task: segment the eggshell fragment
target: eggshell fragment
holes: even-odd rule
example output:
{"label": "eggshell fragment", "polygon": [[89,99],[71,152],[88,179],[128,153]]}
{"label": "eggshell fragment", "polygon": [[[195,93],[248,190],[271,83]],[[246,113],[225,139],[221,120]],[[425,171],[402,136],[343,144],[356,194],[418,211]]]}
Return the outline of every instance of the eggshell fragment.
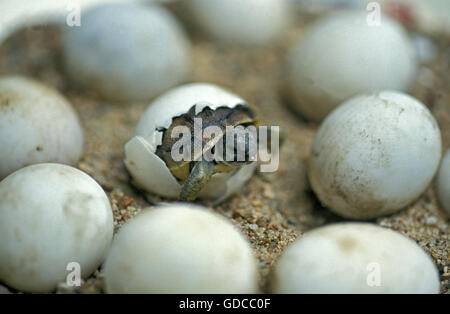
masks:
{"label": "eggshell fragment", "polygon": [[437,192],[440,202],[441,207],[450,215],[450,150],[447,151],[441,163],[438,174],[437,179]]}
{"label": "eggshell fragment", "polygon": [[108,99],[122,101],[133,101],[146,100],[153,97],[186,79],[190,68],[190,45],[181,27],[171,14],[165,9],[156,5],[124,4],[110,4],[97,7],[83,14],[83,23],[82,27],[65,28],[64,45],[64,61],[68,73],[73,80],[86,87],[96,91],[102,96]]}
{"label": "eggshell fragment", "polygon": [[356,223],[340,223],[319,228],[308,232],[287,248],[278,261],[275,268],[271,284],[272,293],[349,293],[354,294],[365,293],[420,294],[424,293],[435,294],[439,293],[440,287],[438,272],[430,257],[414,242],[398,233],[375,225]]}
{"label": "eggshell fragment", "polygon": [[5,76],[0,79],[0,179],[27,165],[45,162],[54,162],[72,165],[77,163],[83,151],[83,131],[78,116],[66,99],[55,90],[35,81],[20,76]]}
{"label": "eggshell fragment", "polygon": [[108,198],[102,189],[91,177],[76,169],[65,165],[45,163],[26,167],[12,174],[0,182],[0,281],[17,290],[28,292],[49,292],[55,289],[59,282],[65,281],[69,273],[66,269],[69,263],[75,262],[79,264],[82,279],[88,277],[102,262],[112,239],[113,231],[112,211]]}
{"label": "eggshell fragment", "polygon": [[432,114],[422,103],[410,96],[399,92],[385,91],[377,94],[357,96],[340,105],[323,121],[314,139],[309,162],[308,174],[313,189],[322,203],[336,213],[344,217],[358,219],[366,219],[394,213],[411,203],[423,193],[433,178],[438,168],[441,156],[441,137],[439,128]]}
{"label": "eggshell fragment", "polygon": [[413,80],[417,65],[414,48],[407,34],[400,24],[384,15],[381,16],[380,24],[371,26],[367,21],[367,11],[344,11],[334,13],[323,18],[313,25],[290,51],[287,62],[287,73],[288,77],[286,90],[291,99],[293,108],[310,120],[320,121],[334,108],[343,101],[358,94],[378,91],[388,89],[403,91],[407,90]]}
{"label": "eggshell fragment", "polygon": [[[171,90],[154,100],[143,115],[136,128],[135,135],[125,146],[125,165],[132,176],[134,184],[146,191],[170,198],[175,198],[179,196],[181,186],[164,163],[155,153],[161,133],[156,129],[160,127],[169,128],[173,118],[187,112],[193,105],[197,105],[195,110],[199,112],[206,106],[215,109],[221,106],[226,106],[233,108],[239,104],[246,105],[245,101],[239,97],[214,85],[203,83],[195,83],[181,86]],[[256,162],[240,167],[236,172],[220,173],[214,174],[206,187],[200,192],[199,197],[220,201],[239,190],[252,174],[256,167]]]}
{"label": "eggshell fragment", "polygon": [[282,0],[229,0],[225,1],[217,0],[190,0],[182,2],[192,17],[193,22],[198,25],[201,29],[215,39],[227,42],[248,45],[263,45],[281,39],[284,34],[291,21],[290,1]]}
{"label": "eggshell fragment", "polygon": [[113,244],[104,265],[105,285],[107,293],[193,293],[197,294],[214,293],[257,293],[257,265],[249,244],[235,227],[224,218],[201,207],[179,203],[145,210],[122,227],[114,239]]}

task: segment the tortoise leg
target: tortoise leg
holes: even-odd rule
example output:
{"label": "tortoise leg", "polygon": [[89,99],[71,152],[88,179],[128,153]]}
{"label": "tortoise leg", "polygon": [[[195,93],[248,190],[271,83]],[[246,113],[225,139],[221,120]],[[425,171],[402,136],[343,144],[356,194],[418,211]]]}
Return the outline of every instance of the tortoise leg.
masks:
{"label": "tortoise leg", "polygon": [[185,201],[191,201],[195,200],[198,194],[206,185],[209,181],[214,171],[214,163],[203,160],[197,161],[191,171],[189,176],[183,185],[181,191],[180,196],[180,200]]}

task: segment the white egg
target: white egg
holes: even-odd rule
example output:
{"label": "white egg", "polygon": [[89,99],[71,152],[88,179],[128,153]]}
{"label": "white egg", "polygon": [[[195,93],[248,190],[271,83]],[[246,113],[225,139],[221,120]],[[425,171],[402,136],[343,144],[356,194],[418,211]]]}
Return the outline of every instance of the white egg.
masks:
{"label": "white egg", "polygon": [[122,227],[116,236],[104,265],[105,285],[107,293],[193,293],[197,294],[214,293],[256,293],[258,284],[257,264],[249,244],[240,232],[226,219],[201,207],[180,203],[145,210]]}
{"label": "white egg", "polygon": [[271,290],[275,293],[343,293],[357,294],[361,293],[402,294],[411,294],[424,293],[437,294],[440,290],[439,276],[436,268],[432,260],[416,243],[397,232],[371,224],[353,223],[340,223],[319,228],[308,232],[288,247],[276,264],[271,283]]}
{"label": "white egg", "polygon": [[122,4],[110,4],[97,7],[83,14],[82,27],[66,27],[64,39],[64,62],[69,75],[75,81],[88,88],[95,90],[105,98],[122,101],[132,101],[145,100],[153,97],[186,79],[190,69],[190,45],[184,33],[179,24],[170,13],[163,8],[156,5]]}
{"label": "white egg", "polygon": [[309,164],[308,174],[313,189],[322,203],[333,211],[345,217],[360,219],[371,218],[393,213],[407,206],[423,193],[433,178],[438,168],[441,156],[441,137],[438,125],[431,113],[422,103],[410,96],[399,92],[386,91],[375,94],[354,97],[336,108],[322,123],[315,137],[312,147]]}
{"label": "white egg", "polygon": [[290,23],[291,19],[289,1],[283,0],[229,0],[225,1],[219,0],[190,0],[183,2],[193,21],[205,32],[215,39],[222,41],[247,45],[263,45],[281,39]]}
{"label": "white egg", "polygon": [[[125,165],[132,176],[134,184],[148,192],[171,198],[177,198],[181,190],[181,185],[172,174],[164,161],[155,154],[156,148],[160,143],[162,132],[157,130],[161,127],[168,128],[172,122],[172,118],[188,112],[192,106],[196,104],[196,112],[200,112],[205,106],[215,109],[221,106],[232,108],[240,104],[245,105],[245,101],[239,97],[214,85],[203,83],[195,83],[181,86],[171,90],[154,100],[143,115],[136,128],[134,136],[125,146]],[[235,172],[221,173],[214,174],[206,187],[200,192],[199,197],[219,201],[238,191],[253,173],[256,167],[256,162],[243,166]]]}
{"label": "white egg", "polygon": [[73,165],[77,163],[83,152],[83,131],[78,116],[66,99],[55,90],[32,80],[16,76],[4,76],[0,80],[0,179],[25,166],[37,163],[48,162],[55,162]]}
{"label": "white egg", "polygon": [[442,160],[439,170],[437,178],[437,192],[441,206],[450,216],[450,150],[448,150]]}
{"label": "white egg", "polygon": [[78,0],[74,2],[71,0],[41,0],[37,1],[21,0],[2,0],[0,3],[0,12],[5,12],[2,16],[2,23],[0,23],[0,43],[18,30],[36,25],[47,25],[52,24],[71,23],[81,21],[81,13],[90,8],[104,3],[125,2],[134,2],[157,1],[159,0]]}
{"label": "white egg", "polygon": [[102,189],[91,177],[77,169],[65,165],[55,164],[40,164],[26,167],[12,174],[0,182],[0,281],[17,290],[28,292],[49,292],[55,289],[59,282],[65,281],[70,272],[77,271],[71,263],[78,263],[81,277],[85,278],[95,271],[102,261],[111,243],[113,232],[113,224],[112,211],[108,198]]}
{"label": "white egg", "polygon": [[343,11],[326,16],[311,27],[290,52],[287,63],[288,78],[286,87],[288,93],[291,97],[292,106],[307,118],[318,121],[322,120],[333,108],[343,101],[358,94],[378,91],[388,89],[406,91],[414,78],[417,65],[414,48],[404,29],[396,22],[383,15],[379,25],[369,25],[366,20],[368,15],[366,11]]}

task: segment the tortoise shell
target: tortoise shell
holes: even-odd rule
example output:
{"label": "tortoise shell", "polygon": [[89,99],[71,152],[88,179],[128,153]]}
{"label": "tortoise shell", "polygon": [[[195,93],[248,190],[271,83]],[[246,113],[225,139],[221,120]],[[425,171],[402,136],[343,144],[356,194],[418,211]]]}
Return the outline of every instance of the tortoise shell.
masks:
{"label": "tortoise shell", "polygon": [[[214,147],[221,139],[218,135],[208,139],[203,138],[195,140],[194,127],[194,118],[201,118],[202,123],[201,127],[203,132],[208,126],[217,126],[222,130],[222,134],[225,134],[227,126],[240,126],[258,125],[258,120],[256,120],[253,113],[247,105],[238,105],[232,109],[226,106],[220,107],[214,110],[207,106],[203,108],[201,112],[195,114],[196,104],[190,108],[188,112],[179,116],[172,118],[172,122],[168,129],[162,128],[158,130],[163,132],[161,145],[157,146],[156,151],[156,155],[164,161],[174,176],[179,181],[184,182],[189,176],[194,161],[200,159],[203,154]],[[191,136],[188,144],[192,147],[190,160],[174,161],[171,154],[173,145],[179,141],[181,137],[171,137],[174,128],[179,126],[184,126],[189,128]],[[223,172],[229,172],[240,166],[221,162],[215,162],[214,173]],[[198,155],[193,154],[198,151]]]}

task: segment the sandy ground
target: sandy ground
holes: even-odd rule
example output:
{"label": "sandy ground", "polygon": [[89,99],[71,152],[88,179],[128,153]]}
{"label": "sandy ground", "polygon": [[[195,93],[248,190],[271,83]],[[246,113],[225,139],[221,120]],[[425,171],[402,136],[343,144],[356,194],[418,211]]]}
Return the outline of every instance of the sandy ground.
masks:
{"label": "sandy ground", "polygon": [[[193,45],[193,70],[190,81],[195,82],[201,81],[215,83],[230,89],[247,100],[264,123],[284,126],[288,137],[281,151],[280,171],[270,174],[256,173],[240,193],[212,209],[222,214],[239,227],[248,238],[258,257],[261,276],[260,286],[263,292],[267,292],[268,280],[271,267],[287,246],[307,230],[329,223],[344,220],[322,207],[310,189],[305,170],[311,144],[318,126],[306,121],[289,110],[286,100],[280,96],[280,88],[283,84],[283,62],[287,49],[297,37],[301,35],[309,19],[299,20],[282,41],[270,47],[255,49],[213,43],[196,32],[189,31]],[[56,27],[37,27],[19,32],[8,39],[0,48],[0,75],[16,73],[33,77],[55,87],[68,98],[80,115],[85,129],[85,154],[77,166],[96,179],[108,193],[113,207],[116,229],[144,208],[150,205],[142,194],[129,183],[129,176],[123,164],[123,146],[131,136],[137,122],[149,103],[135,103],[113,104],[101,100],[89,91],[79,89],[67,79],[61,64],[60,33]],[[434,188],[430,187],[421,198],[405,209],[394,215],[377,219],[373,222],[401,233],[416,241],[433,259],[439,269],[441,284],[441,293],[450,293],[450,235],[447,216],[439,209]],[[420,70],[411,93],[428,105],[435,115],[441,127],[445,150],[450,146],[450,102],[449,39],[438,38],[436,42],[439,49],[438,58]],[[103,293],[102,271],[97,271],[80,288],[73,291],[61,284],[57,292]],[[154,196],[151,200],[158,202],[160,198]]]}

